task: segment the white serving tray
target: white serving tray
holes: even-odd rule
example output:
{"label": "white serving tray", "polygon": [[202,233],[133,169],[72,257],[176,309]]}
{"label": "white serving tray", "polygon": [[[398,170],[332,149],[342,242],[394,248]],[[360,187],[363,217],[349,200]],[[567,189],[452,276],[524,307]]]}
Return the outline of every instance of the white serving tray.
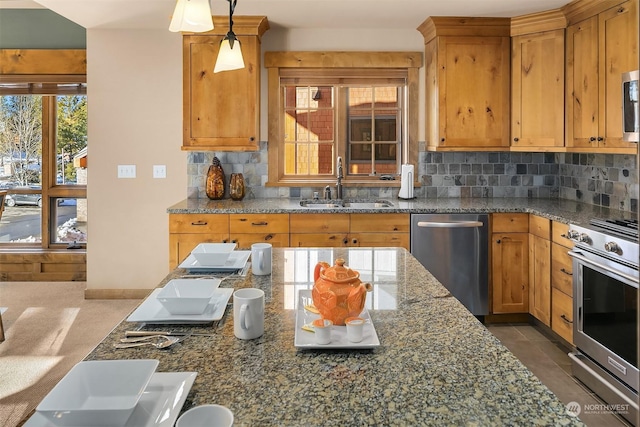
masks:
{"label": "white serving tray", "polygon": [[149,324],[190,324],[207,323],[219,320],[223,317],[229,300],[233,292],[234,288],[216,288],[214,294],[205,310],[202,314],[186,315],[180,315],[172,314],[158,301],[157,296],[162,288],[157,288],[136,308],[126,320],[128,322],[143,322]]}
{"label": "white serving tray", "polygon": [[303,349],[371,349],[379,346],[380,342],[371,318],[366,307],[360,315],[365,321],[363,333],[363,340],[358,343],[351,342],[347,339],[346,326],[332,326],[332,330],[331,334],[332,340],[329,344],[323,345],[315,343],[314,333],[302,329],[303,325],[310,324],[314,320],[320,318],[319,314],[312,313],[304,308],[307,303],[311,300],[311,290],[300,290],[297,303],[294,346]]}
{"label": "white serving tray", "polygon": [[188,273],[234,273],[244,268],[252,251],[246,250],[244,251],[233,251],[224,265],[218,266],[204,266],[199,264],[191,252],[187,258],[177,267],[186,269]]}
{"label": "white serving tray", "polygon": [[[123,427],[173,427],[197,375],[197,372],[174,372],[170,373],[154,373],[135,409],[131,416]],[[55,424],[39,412],[35,412],[24,425],[24,427],[64,427],[64,424]],[[105,425],[108,425],[108,420],[105,420]]]}

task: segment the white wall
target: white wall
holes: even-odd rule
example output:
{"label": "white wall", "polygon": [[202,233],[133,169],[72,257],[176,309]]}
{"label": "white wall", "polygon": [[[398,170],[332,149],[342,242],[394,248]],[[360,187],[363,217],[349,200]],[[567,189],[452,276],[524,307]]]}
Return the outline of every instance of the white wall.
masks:
{"label": "white wall", "polygon": [[[186,166],[186,152],[181,151],[182,130],[182,46],[180,34],[157,30],[87,30],[88,115],[88,204],[87,297],[98,296],[94,290],[131,289],[153,289],[168,272],[168,220],[167,207],[185,198],[187,185]],[[118,164],[137,165],[136,179],[117,179]],[[152,167],[156,164],[166,165],[167,179],[152,179]]]}
{"label": "white wall", "polygon": [[[87,258],[87,297],[101,296],[102,290],[121,290],[152,289],[168,274],[168,207],[187,197],[187,153],[180,150],[182,135],[182,53],[181,36],[166,30],[106,30],[88,29],[87,34],[89,169],[88,185],[89,227]],[[265,32],[262,42],[263,51],[368,51],[424,51],[424,41],[418,30],[272,30]],[[261,139],[267,139],[267,95],[266,72],[263,68],[261,103]],[[134,179],[117,179],[117,164],[136,164],[138,176]],[[153,164],[166,164],[168,174],[166,179],[152,179]],[[425,126],[420,123],[421,134]]]}

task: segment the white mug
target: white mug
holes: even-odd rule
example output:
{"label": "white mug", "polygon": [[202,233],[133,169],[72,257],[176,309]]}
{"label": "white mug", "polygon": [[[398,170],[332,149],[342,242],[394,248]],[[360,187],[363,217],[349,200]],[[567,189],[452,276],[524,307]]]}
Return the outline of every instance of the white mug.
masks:
{"label": "white mug", "polygon": [[272,268],[272,245],[268,243],[256,243],[251,245],[251,263],[252,271],[254,275],[267,275],[271,274]]}
{"label": "white mug", "polygon": [[347,339],[351,342],[361,342],[363,338],[363,331],[365,320],[361,318],[357,317],[350,317],[345,320],[347,335]]}
{"label": "white mug", "polygon": [[243,288],[234,292],[233,297],[234,333],[237,338],[245,340],[255,339],[263,335],[264,331],[264,315],[265,295],[262,290],[254,288]]}

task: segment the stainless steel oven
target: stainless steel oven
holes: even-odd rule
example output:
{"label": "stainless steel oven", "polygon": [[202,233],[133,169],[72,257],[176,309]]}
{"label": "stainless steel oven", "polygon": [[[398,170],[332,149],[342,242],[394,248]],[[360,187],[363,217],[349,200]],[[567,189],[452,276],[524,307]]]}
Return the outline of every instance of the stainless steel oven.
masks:
{"label": "stainless steel oven", "polygon": [[638,393],[639,383],[638,356],[638,241],[637,220],[606,221],[596,219],[587,227],[570,226],[569,236],[576,244],[569,253],[573,259],[574,339],[576,351],[570,354],[573,366],[573,374],[609,404],[617,408],[620,415],[635,423],[638,415]]}

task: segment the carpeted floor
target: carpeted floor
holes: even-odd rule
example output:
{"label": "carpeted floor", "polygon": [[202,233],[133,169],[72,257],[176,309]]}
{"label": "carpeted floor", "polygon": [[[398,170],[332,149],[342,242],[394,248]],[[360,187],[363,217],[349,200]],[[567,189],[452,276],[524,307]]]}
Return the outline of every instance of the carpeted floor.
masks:
{"label": "carpeted floor", "polygon": [[6,340],[0,344],[0,426],[13,427],[19,424],[37,405],[51,389],[75,364],[83,359],[115,326],[127,316],[141,300],[84,300],[85,282],[0,282],[0,307],[6,307],[3,317]]}

